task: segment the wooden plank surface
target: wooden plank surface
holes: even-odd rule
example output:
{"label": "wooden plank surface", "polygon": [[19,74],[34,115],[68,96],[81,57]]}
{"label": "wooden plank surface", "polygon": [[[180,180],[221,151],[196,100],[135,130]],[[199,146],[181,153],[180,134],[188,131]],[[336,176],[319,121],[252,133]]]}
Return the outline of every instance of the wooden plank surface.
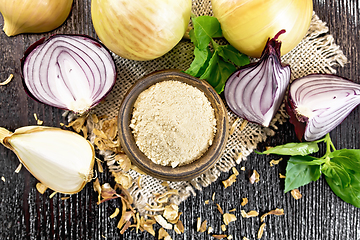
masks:
{"label": "wooden plank surface", "polygon": [[[284,208],[285,216],[268,216],[263,239],[310,239],[314,240],[333,239],[360,239],[360,210],[344,202],[334,195],[322,176],[318,181],[300,188],[303,198],[295,201],[289,193],[283,194],[284,182],[277,177],[279,173],[285,174],[285,162],[275,167],[269,167],[269,157],[252,154],[246,162],[241,163],[238,167],[244,166],[248,169],[255,169],[260,173],[261,181],[255,185],[248,184],[246,173],[242,172],[234,185],[224,190],[220,182],[230,175],[224,172],[217,182],[185,201],[180,207],[183,214],[181,218],[186,228],[184,235],[177,235],[171,230],[172,239],[214,239],[205,233],[196,233],[196,218],[208,219],[209,225],[213,227],[215,233],[221,234],[220,226],[222,220],[213,204],[205,205],[204,200],[211,199],[212,193],[216,192],[215,200],[226,211],[236,207],[237,221],[229,226],[225,234],[230,234],[236,239],[242,239],[244,235],[250,239],[255,239],[260,223],[259,218],[243,219],[239,212],[241,199],[246,196],[250,201],[243,210],[257,210],[261,214],[276,208]],[[88,184],[82,192],[64,201],[57,197],[49,200],[49,193],[42,195],[35,190],[36,180],[23,168],[19,174],[13,173],[19,162],[14,154],[0,145],[0,176],[5,177],[5,182],[0,181],[0,239],[154,239],[150,234],[127,231],[122,237],[116,227],[117,222],[108,217],[119,204],[115,201],[110,201],[100,205],[96,205],[96,195],[92,189],[92,185]],[[24,34],[9,38],[1,31],[0,36],[0,80],[5,80],[11,72],[16,78],[8,85],[0,88],[0,126],[13,130],[19,127],[37,123],[32,114],[36,113],[46,126],[56,126],[65,121],[60,110],[35,102],[24,93],[20,76],[20,58],[27,47],[40,38],[55,33],[78,33],[96,36],[91,23],[90,0],[75,0],[72,12],[65,24],[50,33],[42,34]],[[326,22],[337,43],[349,59],[349,63],[344,67],[338,69],[338,74],[360,83],[360,41],[359,12],[360,2],[355,0],[314,0],[314,9],[321,19]],[[339,127],[332,131],[331,136],[336,148],[360,148],[359,108],[356,108]],[[268,139],[262,146],[279,144],[295,140],[293,129],[288,123],[281,126],[274,137]],[[4,24],[1,16],[0,25]],[[103,176],[104,180],[109,176]]]}

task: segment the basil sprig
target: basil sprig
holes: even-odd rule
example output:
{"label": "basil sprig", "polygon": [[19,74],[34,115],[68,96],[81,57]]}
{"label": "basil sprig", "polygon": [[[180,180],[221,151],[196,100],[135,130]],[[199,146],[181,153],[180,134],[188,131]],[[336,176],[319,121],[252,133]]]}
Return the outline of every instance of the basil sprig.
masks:
{"label": "basil sprig", "polygon": [[[208,16],[202,16],[196,17],[192,16],[193,29],[189,33],[191,40],[195,46],[194,53],[195,58],[188,69],[184,72],[209,82],[219,94],[223,91],[226,81],[232,73],[236,71],[238,66],[244,66],[250,62],[249,58],[230,45],[220,45],[215,42],[214,38],[218,38],[223,36],[220,24],[216,17]],[[212,49],[210,49],[209,43],[211,43]]]}
{"label": "basil sprig", "polygon": [[[285,193],[299,187],[307,184],[320,178],[321,174],[324,174],[326,181],[334,193],[346,202],[360,208],[360,149],[344,149],[336,150],[328,133],[324,138],[313,142],[295,143],[291,143],[280,145],[263,152],[262,154],[267,154],[290,155],[287,165],[286,170],[285,187],[284,191]],[[326,145],[326,152],[323,156],[319,158],[307,155],[317,152],[319,149],[317,144],[324,141]]]}

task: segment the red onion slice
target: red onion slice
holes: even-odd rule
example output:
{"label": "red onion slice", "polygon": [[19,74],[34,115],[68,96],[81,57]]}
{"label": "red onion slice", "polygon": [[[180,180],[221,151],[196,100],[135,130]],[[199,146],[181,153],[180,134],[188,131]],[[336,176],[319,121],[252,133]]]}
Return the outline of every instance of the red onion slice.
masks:
{"label": "red onion slice", "polygon": [[23,81],[26,90],[31,97],[41,102],[55,107],[72,111],[76,113],[83,113],[96,105],[109,93],[115,82],[116,78],[116,71],[115,64],[108,49],[95,39],[82,35],[60,35],[52,35],[47,41],[44,38],[38,41],[28,48],[22,61]]}
{"label": "red onion slice", "polygon": [[291,84],[289,92],[289,101],[287,105],[287,110],[290,116],[290,122],[295,125],[296,136],[301,140],[304,136],[305,141],[313,141],[321,138],[332,130],[342,122],[348,115],[360,102],[360,85],[338,76],[327,74],[312,74],[305,77],[297,79]]}
{"label": "red onion slice", "polygon": [[225,85],[224,93],[226,101],[230,109],[238,116],[267,127],[278,110],[283,100],[285,92],[290,80],[290,75],[291,71],[288,65],[283,66],[281,63],[280,52],[281,42],[275,39],[284,31],[280,31],[274,38],[268,41],[260,59],[257,63],[253,63],[243,67],[230,76]]}

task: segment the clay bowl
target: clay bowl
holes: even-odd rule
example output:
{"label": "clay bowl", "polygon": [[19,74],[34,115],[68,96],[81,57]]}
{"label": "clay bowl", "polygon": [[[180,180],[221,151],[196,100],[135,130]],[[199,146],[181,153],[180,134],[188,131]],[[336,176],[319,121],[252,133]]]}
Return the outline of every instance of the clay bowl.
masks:
{"label": "clay bowl", "polygon": [[[226,108],[221,98],[207,82],[196,78],[177,70],[164,70],[155,72],[140,79],[128,90],[121,104],[118,117],[118,127],[121,146],[134,165],[147,174],[160,179],[170,181],[183,181],[190,180],[202,174],[211,168],[221,156],[225,148],[228,137],[229,125]],[[195,87],[201,90],[209,100],[214,110],[217,123],[217,130],[212,144],[202,157],[189,164],[173,168],[170,166],[162,166],[151,161],[137,146],[130,127],[129,126],[132,116],[133,106],[139,94],[148,88],[152,85],[162,81],[168,80],[174,80],[186,83]]]}

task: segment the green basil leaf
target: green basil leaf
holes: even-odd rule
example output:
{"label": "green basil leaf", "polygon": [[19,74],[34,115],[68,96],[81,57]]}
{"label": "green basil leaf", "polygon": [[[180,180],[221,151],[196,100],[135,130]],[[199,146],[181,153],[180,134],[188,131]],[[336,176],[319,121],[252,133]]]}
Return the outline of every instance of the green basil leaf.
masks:
{"label": "green basil leaf", "polygon": [[353,173],[355,174],[351,174],[351,180],[349,185],[345,187],[341,185],[339,185],[335,183],[333,178],[325,177],[326,180],[333,192],[344,201],[353,205],[358,208],[360,208],[360,173],[358,172]]}
{"label": "green basil leaf", "polygon": [[360,172],[360,149],[340,149],[342,150],[337,150],[335,151],[330,153],[329,156],[331,159],[333,161],[343,166],[348,169],[358,172]]}
{"label": "green basil leaf", "polygon": [[[225,83],[231,74],[236,71],[236,67],[233,65],[242,66],[249,63],[249,58],[245,55],[240,53],[240,52],[230,45],[219,45],[212,39],[218,37],[222,37],[222,32],[220,24],[215,17],[207,16],[200,16],[192,19],[194,28],[189,33],[192,42],[194,43],[195,47],[194,53],[195,57],[189,68],[184,72],[209,82],[219,94],[224,90]],[[211,41],[214,51],[212,54],[208,45]]]}
{"label": "green basil leaf", "polygon": [[196,36],[194,32],[194,28],[190,30],[189,34],[191,41],[194,45],[195,47],[198,46],[198,42]]}
{"label": "green basil leaf", "polygon": [[209,61],[208,65],[205,71],[200,77],[200,79],[201,79],[208,80],[208,82],[214,87],[214,85],[216,86],[219,82],[219,80],[216,80],[210,81],[207,79],[210,79],[213,75],[214,77],[214,73],[216,73],[218,66],[219,57],[217,53],[218,52],[214,52],[210,60]]}
{"label": "green basil leaf", "polygon": [[[310,158],[309,160],[303,160],[297,159],[296,162],[297,164],[312,165],[323,165],[321,164],[325,163],[326,160],[321,158],[315,158],[315,156],[311,162]],[[303,156],[298,156],[301,157]]]}
{"label": "green basil leaf", "polygon": [[249,57],[247,55],[240,53],[237,49],[230,45],[218,45],[218,48],[216,49],[218,52],[219,56],[223,58],[223,60],[229,63],[235,64],[237,66],[242,66],[246,65],[250,63]]}
{"label": "green basil leaf", "polygon": [[200,80],[201,79],[207,80],[219,95],[224,89],[225,83],[231,74],[235,71],[236,71],[236,67],[233,65],[225,62],[221,59],[219,57],[217,53],[217,51],[215,51],[212,57],[209,62],[209,64],[203,75],[200,76]]}
{"label": "green basil leaf", "polygon": [[323,173],[327,178],[331,178],[333,183],[340,186],[345,187],[349,185],[351,181],[350,175],[349,174],[343,166],[335,162],[331,161],[327,162],[321,167],[322,174]]}
{"label": "green basil leaf", "polygon": [[209,61],[211,59],[212,53],[209,48],[207,48],[200,50],[199,48],[195,47],[194,52],[195,57],[189,68],[184,72],[195,77],[200,77],[205,71]]}
{"label": "green basil leaf", "polygon": [[275,147],[269,149],[261,153],[264,154],[268,154],[287,155],[294,156],[299,155],[303,156],[314,153],[319,151],[318,143],[314,142],[303,142],[301,143],[288,143],[283,145],[279,145]]}
{"label": "green basil leaf", "polygon": [[[192,19],[194,32],[193,32],[195,39],[196,37],[196,42],[193,41],[193,42],[197,48],[201,49],[205,49],[209,44],[212,38],[218,37],[222,37],[222,32],[220,24],[217,18],[209,16],[200,16]],[[194,38],[190,35],[192,40]]]}
{"label": "green basil leaf", "polygon": [[307,161],[309,162],[315,160],[316,158],[309,156],[292,156],[288,161],[286,169],[285,187],[284,191],[285,193],[291,190],[295,189],[299,187],[307,184],[313,181],[314,181],[318,180],[321,175],[320,169],[320,165],[314,165],[302,164],[302,162],[306,162]]}

